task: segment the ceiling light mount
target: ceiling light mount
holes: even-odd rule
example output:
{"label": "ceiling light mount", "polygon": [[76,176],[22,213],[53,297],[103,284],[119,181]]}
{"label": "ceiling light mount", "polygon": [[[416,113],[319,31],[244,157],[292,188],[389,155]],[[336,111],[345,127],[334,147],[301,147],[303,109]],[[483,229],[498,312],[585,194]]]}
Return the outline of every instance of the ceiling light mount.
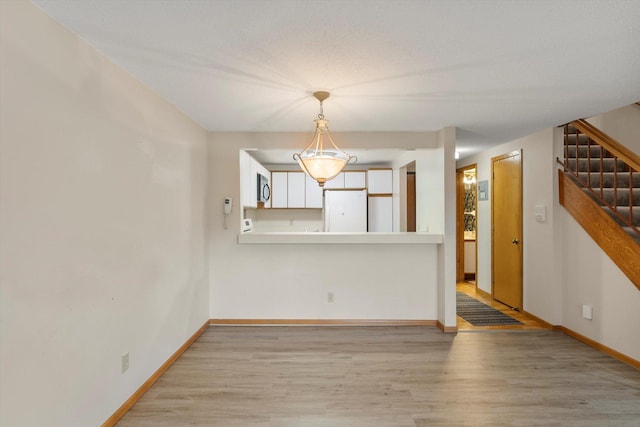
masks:
{"label": "ceiling light mount", "polygon": [[313,93],[313,95],[318,101],[322,103],[325,100],[329,98],[330,94],[329,92],[325,91],[317,91]]}
{"label": "ceiling light mount", "polygon": [[[294,160],[297,160],[302,170],[315,180],[317,181],[320,187],[324,187],[325,182],[331,180],[341,172],[348,163],[357,161],[357,157],[348,155],[335,144],[329,132],[328,125],[328,120],[325,119],[323,111],[323,103],[331,94],[325,91],[317,91],[312,95],[320,102],[320,112],[317,119],[313,121],[316,123],[315,133],[311,142],[300,152],[293,155]],[[329,141],[328,148],[325,148],[325,138]]]}

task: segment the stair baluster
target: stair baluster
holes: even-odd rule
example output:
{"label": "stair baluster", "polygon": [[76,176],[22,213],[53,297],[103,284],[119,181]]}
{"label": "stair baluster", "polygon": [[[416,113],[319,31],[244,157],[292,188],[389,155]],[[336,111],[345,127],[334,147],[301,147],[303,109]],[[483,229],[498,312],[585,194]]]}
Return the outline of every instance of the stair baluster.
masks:
{"label": "stair baluster", "polygon": [[[638,174],[640,167],[640,157],[621,146],[604,134],[583,120],[578,120],[564,126],[564,161],[560,162],[566,172],[570,175],[580,184],[584,191],[600,204],[605,210],[615,218],[636,241],[640,242],[640,215],[634,215],[634,212],[640,212],[640,180],[634,178]],[[628,175],[628,182],[619,179],[622,172]]]}

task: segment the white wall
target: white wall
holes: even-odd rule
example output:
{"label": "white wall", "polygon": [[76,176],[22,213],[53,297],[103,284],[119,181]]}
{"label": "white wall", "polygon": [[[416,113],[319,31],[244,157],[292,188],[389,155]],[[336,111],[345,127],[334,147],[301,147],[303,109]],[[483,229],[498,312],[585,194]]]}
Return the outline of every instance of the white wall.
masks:
{"label": "white wall", "polygon": [[[563,324],[569,328],[600,343],[612,348],[635,359],[640,361],[640,340],[637,332],[640,325],[640,292],[567,212],[562,208],[560,217],[563,231],[561,244],[566,262],[566,267],[563,277],[563,291],[564,295],[563,308]],[[590,118],[589,122],[635,152],[640,154],[640,107],[631,105]],[[587,320],[582,317],[582,304],[593,306],[593,320]]]}
{"label": "white wall", "polygon": [[429,155],[417,158],[415,163],[416,181],[416,231],[433,233],[444,234],[445,222],[445,182],[443,160],[444,154],[442,148],[436,148],[428,153]]}
{"label": "white wall", "polygon": [[[562,215],[564,257],[566,261],[566,267],[563,276],[563,325],[597,342],[607,346],[640,361],[640,339],[637,338],[640,325],[640,292],[571,216],[565,210]],[[587,320],[582,317],[582,304],[593,306],[593,320]]]}
{"label": "white wall", "polygon": [[[222,202],[224,195],[239,198],[239,150],[243,148],[271,149],[297,149],[310,137],[305,133],[215,133],[210,133],[209,167],[211,183],[224,183],[210,186],[210,314],[211,318],[290,319],[412,319],[437,320],[437,245],[263,245],[237,244],[240,214],[238,209],[229,217],[229,229],[223,229]],[[335,139],[351,144],[342,148],[387,148],[396,144],[410,148],[434,147],[437,133],[419,133],[345,133]],[[334,292],[335,302],[327,303],[328,291]]]}
{"label": "white wall", "polygon": [[[0,426],[97,426],[106,420],[144,381],[208,319],[208,292],[205,236],[206,132],[27,1],[2,2],[0,6],[0,151],[0,284]],[[120,357],[124,352],[130,352],[130,369],[120,374]]]}
{"label": "white wall", "polygon": [[444,215],[443,229],[444,239],[444,244],[438,247],[438,256],[439,260],[438,269],[439,321],[447,328],[456,328],[456,215],[456,169],[455,158],[456,128],[449,127],[438,131],[438,150],[440,154],[439,163],[443,171],[442,192],[441,198]]}
{"label": "white wall", "polygon": [[401,191],[406,192],[406,174],[401,174],[401,169],[411,163],[415,163],[416,181],[416,231],[438,234],[444,234],[444,179],[442,161],[442,151],[434,147],[430,149],[424,149],[406,152],[394,159],[391,166],[393,170],[394,206],[393,217],[394,231],[400,231],[402,222],[407,219],[400,217],[406,215],[406,206],[401,208]]}
{"label": "white wall", "polygon": [[[524,309],[552,324],[565,326],[587,337],[640,361],[640,342],[637,338],[637,327],[640,323],[640,293],[558,202],[558,186],[555,158],[562,155],[562,129],[557,128],[545,130],[500,146],[458,162],[458,167],[478,163],[478,181],[490,180],[491,158],[518,149],[523,149],[523,217],[524,283]],[[478,201],[478,287],[491,293],[491,239],[490,228],[491,220],[490,201]],[[547,223],[537,223],[533,217],[533,207],[537,204],[545,204],[547,208]],[[594,317],[591,321],[582,318],[582,304],[593,305]]]}
{"label": "white wall", "polygon": [[640,153],[640,106],[634,104],[589,118],[587,121],[623,145],[632,150],[636,153]]}
{"label": "white wall", "polygon": [[[458,161],[458,168],[477,163],[477,181],[489,181],[489,192],[491,192],[491,158],[517,150],[522,150],[523,178],[523,234],[522,238],[523,256],[523,304],[525,310],[553,324],[560,324],[562,319],[559,269],[560,262],[554,246],[554,234],[559,232],[560,226],[556,224],[554,213],[558,210],[554,139],[561,141],[561,129],[548,129],[532,135],[498,146],[474,156]],[[488,201],[478,201],[477,222],[477,244],[478,252],[477,281],[478,287],[491,294],[491,193]],[[547,220],[543,223],[536,222],[533,215],[533,209],[536,204],[546,205]]]}

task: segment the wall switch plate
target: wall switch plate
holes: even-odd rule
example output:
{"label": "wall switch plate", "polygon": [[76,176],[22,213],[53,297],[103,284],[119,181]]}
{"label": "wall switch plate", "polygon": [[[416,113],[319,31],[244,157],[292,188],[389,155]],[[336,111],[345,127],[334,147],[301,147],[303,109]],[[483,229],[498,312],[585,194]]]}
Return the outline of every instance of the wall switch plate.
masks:
{"label": "wall switch plate", "polygon": [[546,222],[546,205],[539,204],[541,205],[535,205],[534,208],[534,216],[536,221],[539,222]]}
{"label": "wall switch plate", "polygon": [[126,372],[129,368],[129,352],[125,353],[121,356],[121,373],[122,373]]}
{"label": "wall switch plate", "polygon": [[590,320],[592,320],[593,316],[593,310],[592,306],[584,305],[583,304],[582,310],[582,314],[583,318]]}
{"label": "wall switch plate", "polygon": [[332,292],[328,292],[327,299],[328,302],[330,303],[334,302],[334,293]]}

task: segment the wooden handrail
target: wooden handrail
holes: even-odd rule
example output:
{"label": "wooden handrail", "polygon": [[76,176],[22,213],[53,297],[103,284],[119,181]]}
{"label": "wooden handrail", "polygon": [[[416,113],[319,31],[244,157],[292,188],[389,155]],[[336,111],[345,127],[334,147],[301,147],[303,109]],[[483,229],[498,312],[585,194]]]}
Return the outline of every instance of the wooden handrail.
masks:
{"label": "wooden handrail", "polygon": [[640,171],[640,156],[619,143],[583,119],[579,119],[570,123],[581,132],[586,135],[620,159],[636,171]]}

